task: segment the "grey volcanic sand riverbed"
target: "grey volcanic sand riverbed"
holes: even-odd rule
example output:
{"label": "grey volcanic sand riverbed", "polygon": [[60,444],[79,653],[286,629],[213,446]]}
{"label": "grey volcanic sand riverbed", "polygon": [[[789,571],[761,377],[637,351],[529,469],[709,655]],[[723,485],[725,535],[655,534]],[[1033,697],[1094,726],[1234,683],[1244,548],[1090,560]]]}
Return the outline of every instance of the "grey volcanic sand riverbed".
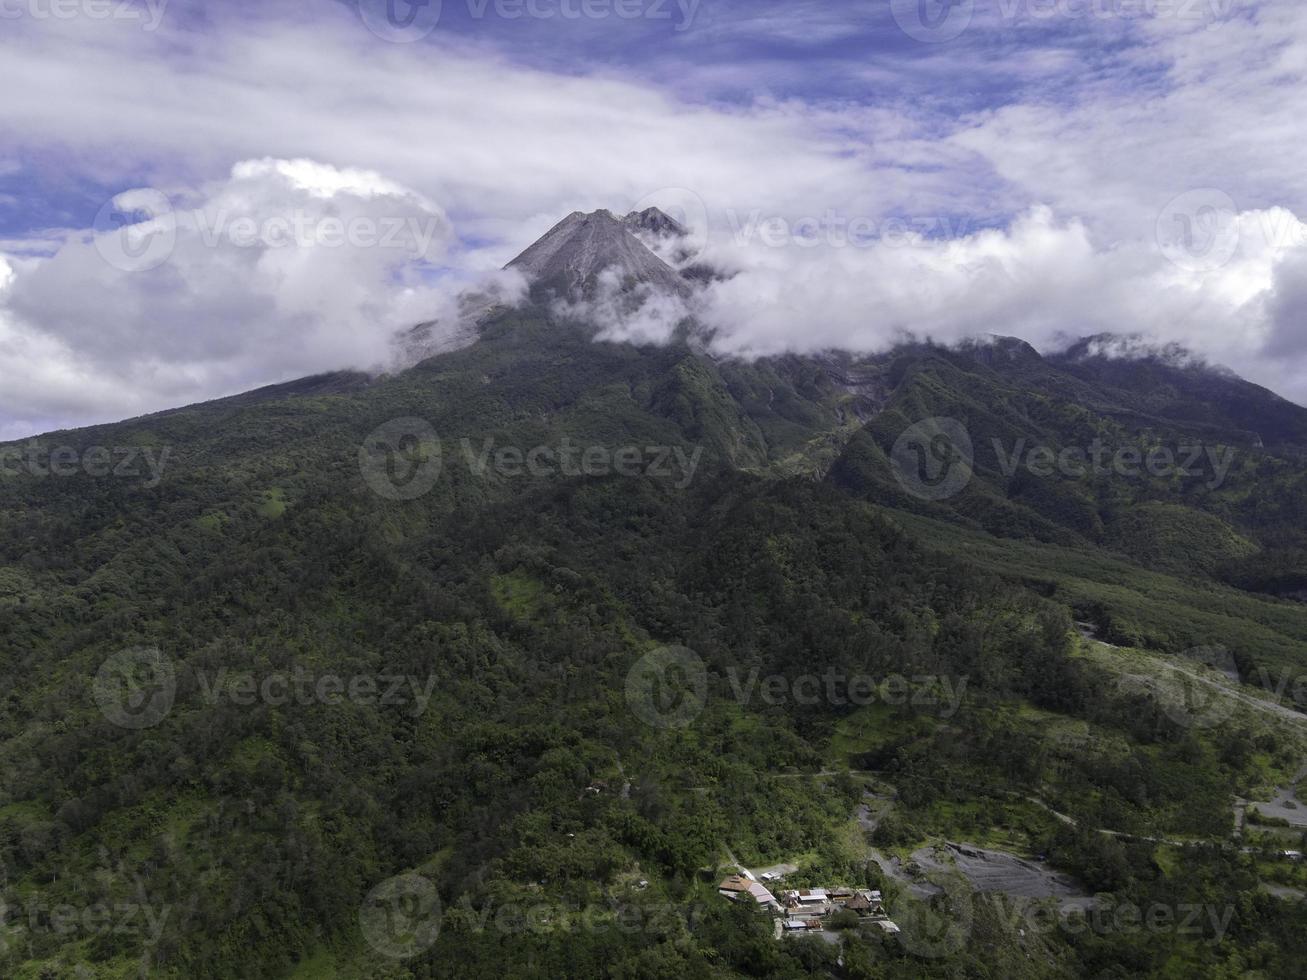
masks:
{"label": "grey volcanic sand riverbed", "polygon": [[1040,862],[1019,857],[1010,853],[977,847],[969,844],[949,842],[943,845],[920,848],[912,854],[912,860],[928,872],[946,872],[955,870],[963,874],[979,893],[996,892],[1033,899],[1057,899],[1063,909],[1092,907],[1095,899],[1074,879]]}

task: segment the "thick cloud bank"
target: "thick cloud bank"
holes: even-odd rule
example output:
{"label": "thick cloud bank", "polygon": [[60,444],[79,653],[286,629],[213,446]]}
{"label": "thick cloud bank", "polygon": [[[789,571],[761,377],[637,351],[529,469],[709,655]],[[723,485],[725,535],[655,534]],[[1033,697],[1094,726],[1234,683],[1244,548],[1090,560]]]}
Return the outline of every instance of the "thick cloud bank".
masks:
{"label": "thick cloud bank", "polygon": [[9,434],[22,434],[65,415],[115,418],[308,374],[350,367],[379,371],[394,366],[396,333],[421,321],[458,322],[458,295],[467,288],[496,289],[510,297],[520,294],[520,283],[450,266],[451,225],[441,208],[429,199],[373,172],[311,162],[263,159],[237,163],[229,179],[195,191],[135,190],[118,195],[102,211],[93,228],[69,235],[53,256],[0,266],[0,371],[15,381],[0,394],[0,409],[10,415]]}
{"label": "thick cloud bank", "polygon": [[[1307,134],[1307,6],[1261,0],[1182,5],[1201,16],[1076,16],[1092,4],[999,4],[1010,16],[976,15],[957,37],[914,40],[876,4],[713,3],[669,43],[621,45],[613,24],[553,24],[554,38],[605,57],[550,59],[531,34],[490,18],[455,29],[452,20],[411,45],[378,38],[351,3],[315,4],[311,20],[290,0],[198,6],[175,0],[157,22],[25,16],[6,20],[0,46],[0,437],[113,419],[330,369],[391,364],[394,331],[436,319],[426,343],[438,348],[465,318],[458,299],[469,288],[511,300],[521,287],[495,271],[569,211],[608,208],[619,214],[672,195],[703,215],[703,259],[737,274],[706,288],[692,311],[713,327],[722,350],[751,354],[829,346],[877,349],[906,334],[948,341],[984,332],[1020,335],[1044,348],[1090,332],[1142,333],[1158,343],[1178,342],[1296,400],[1307,403],[1307,235],[1307,175],[1296,152]],[[592,310],[611,338],[664,338],[687,310],[661,296],[637,310],[601,294]]]}
{"label": "thick cloud bank", "polygon": [[1097,247],[1083,221],[1057,218],[1049,207],[1036,207],[1018,216],[1007,229],[988,229],[950,238],[933,238],[904,221],[881,227],[874,238],[859,238],[842,222],[775,223],[769,228],[737,222],[718,229],[697,259],[732,273],[686,301],[655,295],[633,310],[608,293],[576,312],[602,321],[604,338],[642,343],[666,341],[683,317],[695,317],[713,332],[715,350],[744,357],[838,348],[873,352],[914,337],[949,344],[983,334],[1015,335],[1048,352],[1083,336],[1104,333],[1141,334],[1154,346],[1178,345],[1307,403],[1307,381],[1300,371],[1307,338],[1301,327],[1307,304],[1307,226],[1283,208],[1257,212],[1207,211],[1194,205],[1192,219],[1205,227],[1184,229],[1181,236]]}

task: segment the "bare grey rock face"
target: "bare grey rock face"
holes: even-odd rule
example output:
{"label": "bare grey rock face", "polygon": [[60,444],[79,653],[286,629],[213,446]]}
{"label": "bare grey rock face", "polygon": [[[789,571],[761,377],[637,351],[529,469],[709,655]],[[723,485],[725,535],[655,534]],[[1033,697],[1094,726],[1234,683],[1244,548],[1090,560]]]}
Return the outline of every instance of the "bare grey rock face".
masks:
{"label": "bare grey rock face", "polygon": [[508,308],[503,298],[499,293],[470,291],[459,296],[456,315],[420,323],[392,338],[392,368],[398,370],[409,368],[428,358],[461,349],[475,343],[480,334],[481,325],[489,318]]}
{"label": "bare grey rock face", "polygon": [[697,274],[690,274],[687,266],[698,254],[692,242],[692,229],[655,206],[642,211],[632,212],[623,218],[623,223],[654,253],[678,270],[683,277],[692,282],[703,282],[702,268]]}
{"label": "bare grey rock face", "polygon": [[623,218],[623,223],[636,235],[649,235],[657,239],[668,238],[683,238],[689,234],[689,229],[684,225],[656,207],[651,207],[642,211],[632,212]]}
{"label": "bare grey rock face", "polygon": [[602,275],[610,275],[621,290],[630,290],[640,285],[682,296],[690,290],[687,282],[669,265],[652,252],[632,231],[632,227],[680,227],[676,222],[654,209],[621,219],[604,209],[590,213],[574,212],[510,262],[506,268],[521,271],[530,280],[532,293],[538,297],[550,296],[571,300],[592,298],[600,288]]}

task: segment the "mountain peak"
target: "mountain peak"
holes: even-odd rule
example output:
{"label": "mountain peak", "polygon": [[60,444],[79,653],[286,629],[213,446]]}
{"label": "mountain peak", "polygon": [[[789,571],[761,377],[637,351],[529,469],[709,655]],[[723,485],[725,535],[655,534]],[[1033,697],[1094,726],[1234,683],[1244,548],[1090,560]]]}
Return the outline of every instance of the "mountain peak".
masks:
{"label": "mountain peak", "polygon": [[624,224],[636,234],[647,233],[657,238],[676,237],[686,237],[690,230],[683,224],[656,207],[650,207],[640,211],[634,211],[628,214],[622,219]]}
{"label": "mountain peak", "polygon": [[1138,334],[1102,333],[1081,338],[1062,353],[1063,360],[1075,363],[1098,359],[1155,363],[1162,366],[1184,370],[1202,370],[1221,373],[1231,373],[1209,365],[1206,361],[1179,343],[1158,344]]}
{"label": "mountain peak", "polygon": [[508,264],[507,268],[523,272],[536,295],[552,294],[571,299],[592,297],[599,288],[601,276],[613,274],[624,289],[643,284],[677,294],[686,293],[688,286],[676,271],[646,246],[633,231],[639,230],[649,234],[659,234],[658,229],[684,229],[679,224],[655,207],[619,218],[607,209],[570,214]]}
{"label": "mountain peak", "polygon": [[1034,347],[1019,338],[990,333],[966,339],[957,348],[968,352],[979,361],[992,367],[1022,363],[1038,363],[1043,359]]}

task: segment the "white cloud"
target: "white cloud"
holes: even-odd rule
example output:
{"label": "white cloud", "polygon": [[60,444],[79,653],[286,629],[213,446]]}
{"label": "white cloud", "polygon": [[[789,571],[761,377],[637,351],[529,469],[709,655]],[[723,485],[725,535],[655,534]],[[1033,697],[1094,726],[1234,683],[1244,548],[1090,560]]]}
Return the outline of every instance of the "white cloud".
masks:
{"label": "white cloud", "polygon": [[639,345],[665,344],[695,311],[686,298],[643,285],[630,290],[625,289],[614,269],[600,274],[595,296],[584,300],[555,302],[552,313],[556,316],[575,319],[600,326],[598,340]]}
{"label": "white cloud", "polygon": [[[86,422],[186,402],[328,368],[385,363],[390,328],[430,319],[459,323],[453,290],[436,287],[437,274],[462,285],[494,270],[573,209],[626,210],[662,187],[690,188],[712,215],[714,258],[743,272],[712,290],[707,315],[730,350],[760,352],[825,345],[883,346],[904,331],[948,340],[983,331],[1016,334],[1046,346],[1065,333],[1142,331],[1183,344],[1304,401],[1307,351],[1297,319],[1307,274],[1298,243],[1258,244],[1266,224],[1296,230],[1307,209],[1307,179],[1297,161],[1306,119],[1307,10],[1285,4],[1248,4],[1213,28],[1156,18],[1041,33],[979,25],[954,45],[918,46],[907,60],[866,59],[867,104],[760,98],[746,104],[688,102],[608,68],[566,73],[526,69],[465,40],[401,46],[377,41],[346,3],[317,5],[309,26],[299,5],[273,0],[256,8],[211,6],[199,31],[178,17],[154,33],[79,20],[7,22],[0,46],[0,143],[20,176],[41,168],[74,183],[124,189],[151,182],[181,210],[156,228],[177,233],[168,262],[129,276],[105,263],[90,233],[24,228],[5,246],[18,272],[0,303],[5,374],[46,381],[0,392],[0,417]],[[732,240],[730,215],[819,216],[831,211],[878,225],[894,214],[946,228],[945,238],[906,246],[770,248]],[[1165,261],[1156,227],[1170,200],[1203,187],[1228,195],[1240,215],[1237,253],[1215,268],[1193,270]],[[272,219],[362,220],[382,210],[419,223],[411,255],[378,247],[259,247]],[[953,108],[958,76],[983,92],[983,54],[1005,51],[1003,78],[1021,82],[1010,101],[959,119]],[[615,335],[645,340],[666,333],[678,311],[654,306],[613,320]],[[762,60],[703,69],[733,92],[769,73],[774,51]],[[217,215],[253,221],[256,245],[211,244]],[[704,20],[702,45],[730,39],[729,17]],[[750,29],[783,38],[794,24],[768,13]],[[840,41],[862,20],[831,15],[824,38]],[[909,89],[901,80],[905,63],[930,84]]]}
{"label": "white cloud", "polygon": [[717,256],[741,271],[707,291],[700,316],[716,333],[715,347],[724,352],[749,355],[834,348],[880,351],[909,335],[949,343],[984,333],[1020,336],[1043,350],[1059,349],[1071,338],[1104,332],[1142,332],[1159,344],[1178,343],[1307,403],[1307,379],[1296,364],[1272,359],[1277,350],[1306,353],[1299,315],[1307,305],[1307,225],[1283,209],[1238,214],[1230,233],[1232,255],[1215,267],[1177,265],[1154,241],[1098,246],[1083,221],[1057,219],[1049,207],[1037,207],[1022,215],[1007,230],[986,230],[945,241],[910,235],[859,246],[829,243],[770,247],[757,240],[717,251]]}
{"label": "white cloud", "polygon": [[1209,21],[1172,18],[1138,18],[1139,34],[1107,64],[1085,77],[1065,76],[1023,100],[966,118],[951,141],[984,161],[1016,194],[1082,217],[1106,241],[1149,239],[1156,217],[1170,199],[1183,192],[1212,187],[1230,195],[1242,211],[1281,206],[1307,214],[1307,175],[1294,163],[1295,148],[1303,143],[1307,104],[1303,75],[1307,62],[1307,6],[1280,3],[1240,3],[1232,16]]}
{"label": "white cloud", "polygon": [[40,385],[10,385],[0,395],[0,410],[14,419],[72,417],[104,420],[241,390],[262,384],[345,367],[383,368],[391,365],[395,331],[444,314],[450,323],[458,294],[481,279],[445,255],[453,234],[444,212],[427,198],[373,172],[337,169],[307,160],[263,160],[237,163],[229,179],[171,199],[156,190],[136,190],[119,195],[97,228],[69,237],[54,257],[0,267],[0,309],[5,316],[0,362],[7,377],[45,377]]}

